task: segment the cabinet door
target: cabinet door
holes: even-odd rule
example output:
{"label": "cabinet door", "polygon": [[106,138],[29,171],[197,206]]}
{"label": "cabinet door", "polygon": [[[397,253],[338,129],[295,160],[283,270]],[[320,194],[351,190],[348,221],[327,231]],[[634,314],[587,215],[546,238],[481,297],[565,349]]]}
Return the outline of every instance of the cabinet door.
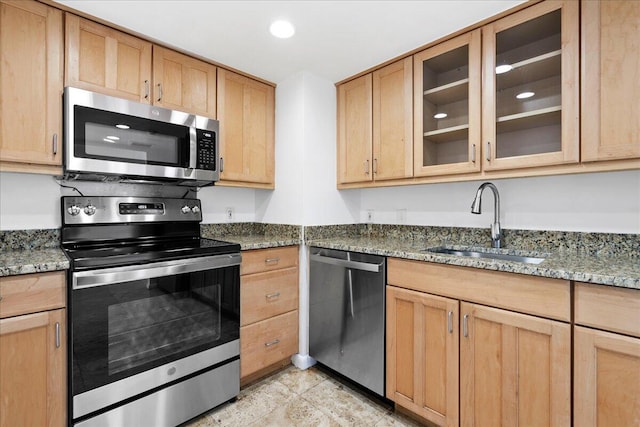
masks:
{"label": "cabinet door", "polygon": [[459,344],[458,321],[458,301],[394,287],[387,285],[387,344],[387,374],[386,396],[397,404],[441,426],[458,426],[458,350]]}
{"label": "cabinet door", "polygon": [[372,147],[372,75],[368,74],[338,86],[338,183],[342,184],[373,181],[372,162],[373,158]]}
{"label": "cabinet door", "polygon": [[150,103],[151,61],[151,43],[74,15],[66,13],[66,28],[65,85],[71,86],[145,103]]}
{"label": "cabinet door", "polygon": [[373,92],[373,175],[375,180],[382,180],[406,178],[413,176],[413,151],[412,80],[412,58],[410,57],[373,72],[372,76]]}
{"label": "cabinet door", "polygon": [[208,117],[215,118],[216,110],[216,67],[210,64],[165,48],[153,45],[153,104],[172,109],[183,111]]}
{"label": "cabinet door", "polygon": [[218,119],[220,123],[220,153],[223,160],[221,166],[222,171],[221,176],[222,181],[232,181],[252,186],[267,188],[274,188],[274,130],[275,110],[274,87],[223,69],[218,69],[218,98],[217,103]]}
{"label": "cabinet door", "polygon": [[[21,163],[33,163],[43,165],[61,165],[61,134],[62,112],[63,70],[63,17],[61,11],[34,1],[10,1],[3,0],[0,4],[0,94],[0,160]],[[23,169],[32,172],[38,170]]]}
{"label": "cabinet door", "polygon": [[589,0],[581,3],[582,21],[581,57],[582,73],[582,119],[581,123],[582,145],[582,161],[589,161],[634,158],[640,157],[640,104],[638,100],[640,96],[640,1],[607,1]]}
{"label": "cabinet door", "polygon": [[0,427],[23,426],[66,426],[66,360],[65,309],[56,310],[14,317],[0,320]]}
{"label": "cabinet door", "polygon": [[488,170],[522,168],[578,162],[579,158],[579,83],[578,66],[579,2],[570,0],[542,2],[483,27],[483,57],[484,61],[483,86],[483,169]]}
{"label": "cabinet door", "polygon": [[574,330],[574,426],[587,427],[598,427],[637,426],[640,422],[640,339],[576,326]]}
{"label": "cabinet door", "polygon": [[571,335],[569,324],[468,303],[461,303],[462,335],[460,343],[460,404],[461,426],[569,426],[571,414]]}
{"label": "cabinet door", "polygon": [[445,42],[414,55],[414,76],[415,146],[414,175],[423,176],[473,172],[480,170],[481,92],[481,33],[479,29]]}

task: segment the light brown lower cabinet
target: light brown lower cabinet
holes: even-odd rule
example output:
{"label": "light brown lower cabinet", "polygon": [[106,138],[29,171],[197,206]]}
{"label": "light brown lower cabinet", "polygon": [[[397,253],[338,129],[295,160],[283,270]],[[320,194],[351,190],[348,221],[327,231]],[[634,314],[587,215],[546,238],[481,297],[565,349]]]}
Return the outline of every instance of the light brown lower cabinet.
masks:
{"label": "light brown lower cabinet", "polygon": [[63,272],[0,277],[0,362],[0,427],[31,426],[66,426],[66,312],[64,308],[51,309],[52,306],[64,307],[65,284]]}
{"label": "light brown lower cabinet", "polygon": [[388,286],[386,291],[387,311],[387,396],[397,404],[426,419],[440,425],[458,425],[458,372],[459,334],[458,329],[459,301],[405,289]]}
{"label": "light brown lower cabinet", "polygon": [[460,339],[460,417],[462,426],[569,426],[571,421],[571,328],[569,324],[469,303],[461,303],[462,335]]}
{"label": "light brown lower cabinet", "polygon": [[575,290],[574,365],[574,427],[596,427],[640,426],[640,291],[633,289],[626,289],[580,283],[576,283]]}
{"label": "light brown lower cabinet", "polygon": [[241,326],[240,331],[241,351],[241,384],[247,384],[289,363],[289,358],[298,351],[298,246],[272,248],[244,251],[241,272]]}
{"label": "light brown lower cabinet", "polygon": [[[388,258],[387,313],[387,397],[400,406],[439,426],[569,426],[571,422],[571,335],[569,295],[570,286],[568,281],[534,278],[520,275]],[[535,315],[513,311],[522,306]],[[516,291],[520,292],[520,299],[511,298]],[[490,300],[498,307],[486,306]],[[553,320],[541,316],[554,317],[562,320]]]}

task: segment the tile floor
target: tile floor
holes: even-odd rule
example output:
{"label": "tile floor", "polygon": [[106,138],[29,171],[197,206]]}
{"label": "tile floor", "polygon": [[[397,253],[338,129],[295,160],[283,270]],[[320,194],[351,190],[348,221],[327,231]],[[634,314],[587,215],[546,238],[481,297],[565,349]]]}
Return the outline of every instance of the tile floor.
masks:
{"label": "tile floor", "polygon": [[415,422],[391,411],[352,388],[332,378],[314,367],[304,371],[290,367],[242,390],[236,402],[222,405],[187,424],[186,427],[216,427],[221,426],[230,427],[237,426],[242,427],[255,426],[263,427],[272,426],[277,427],[302,426],[317,427],[351,426],[384,427],[419,426]]}

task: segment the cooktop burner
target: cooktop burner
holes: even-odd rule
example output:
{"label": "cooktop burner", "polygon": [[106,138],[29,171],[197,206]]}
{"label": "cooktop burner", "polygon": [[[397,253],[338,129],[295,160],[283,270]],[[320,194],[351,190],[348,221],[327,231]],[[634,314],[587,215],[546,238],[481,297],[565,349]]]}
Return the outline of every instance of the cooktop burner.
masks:
{"label": "cooktop burner", "polygon": [[141,264],[163,261],[234,253],[241,252],[239,244],[200,237],[200,223],[202,219],[200,200],[194,199],[182,199],[122,197],[62,197],[62,246],[71,262],[72,270],[77,271],[89,269]]}
{"label": "cooktop burner", "polygon": [[72,264],[72,268],[76,271],[87,269],[140,264],[145,263],[188,258],[236,253],[240,251],[240,244],[202,238],[198,239],[144,243],[131,242],[115,246],[106,246],[102,245],[92,246],[85,246],[77,248],[67,248],[66,252]]}

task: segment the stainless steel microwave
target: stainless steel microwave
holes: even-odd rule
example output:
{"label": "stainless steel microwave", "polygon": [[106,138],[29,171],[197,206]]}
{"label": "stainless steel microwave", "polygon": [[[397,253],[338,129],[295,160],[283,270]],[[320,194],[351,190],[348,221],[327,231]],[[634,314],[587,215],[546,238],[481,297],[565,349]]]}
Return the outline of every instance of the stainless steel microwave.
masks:
{"label": "stainless steel microwave", "polygon": [[64,92],[64,175],[66,179],[143,182],[165,182],[179,185],[196,186],[210,185],[219,179],[220,170],[219,151],[219,121],[201,116],[126,100],[67,86]]}

